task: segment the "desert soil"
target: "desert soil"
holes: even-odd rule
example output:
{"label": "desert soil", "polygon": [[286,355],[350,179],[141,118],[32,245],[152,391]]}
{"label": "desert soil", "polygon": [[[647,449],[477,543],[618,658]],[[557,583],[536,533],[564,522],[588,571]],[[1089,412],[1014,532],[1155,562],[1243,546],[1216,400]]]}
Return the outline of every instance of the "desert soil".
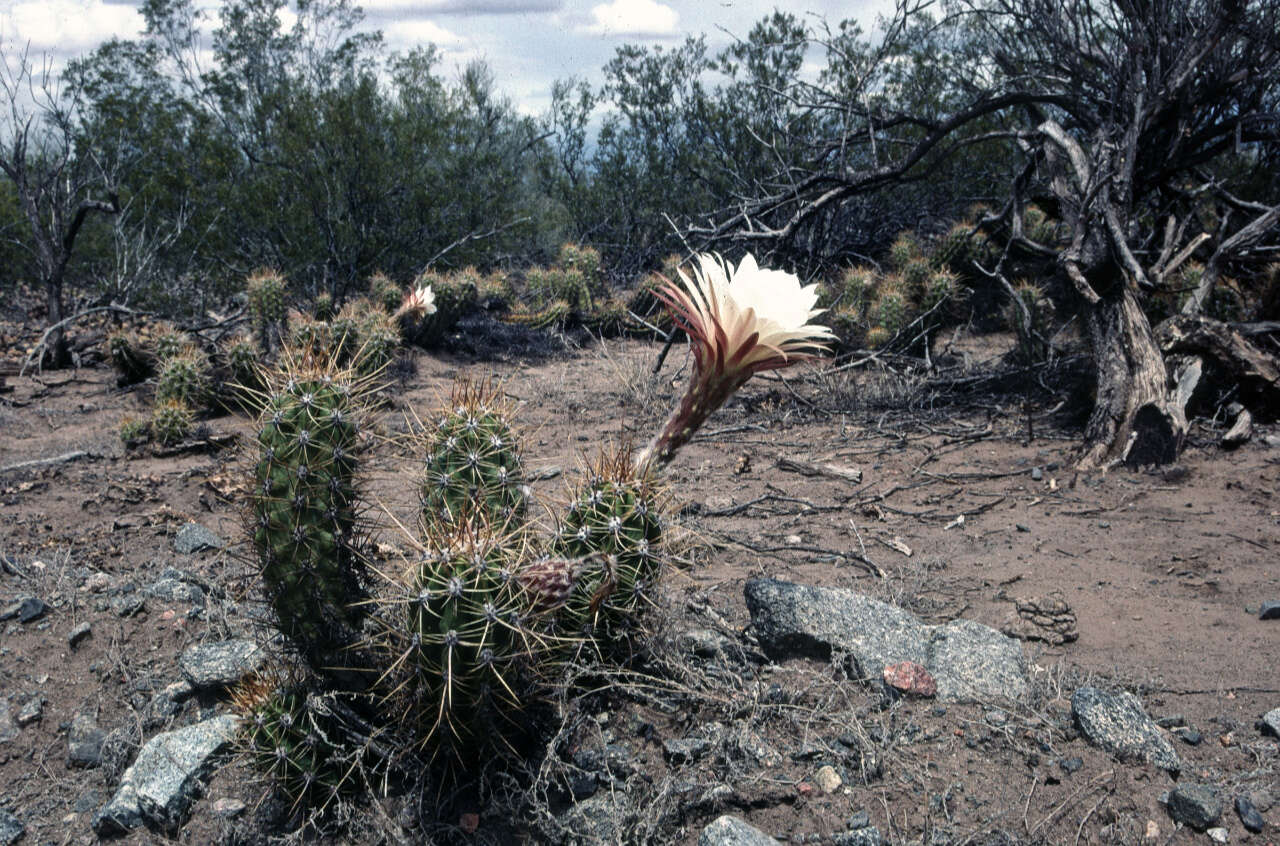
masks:
{"label": "desert soil", "polygon": [[[1159,471],[1075,475],[1070,468],[1080,429],[1055,417],[1048,402],[1027,410],[1014,399],[954,396],[933,404],[865,367],[822,378],[801,369],[753,381],[669,467],[674,522],[690,544],[666,580],[656,642],[666,649],[679,631],[711,628],[755,654],[742,585],[758,576],[850,589],[897,603],[931,623],[963,617],[1000,628],[1020,598],[1058,597],[1075,613],[1078,641],[1025,643],[1036,687],[1032,703],[1012,710],[905,698],[887,705],[878,691],[843,679],[835,664],[745,660],[718,694],[713,678],[654,677],[680,706],[664,710],[661,695],[585,697],[595,727],[607,725],[632,749],[640,772],[632,794],[650,805],[650,842],[695,843],[700,829],[722,812],[732,813],[785,841],[829,843],[862,810],[890,842],[1208,843],[1207,835],[1175,827],[1158,798],[1176,783],[1161,769],[1113,760],[1071,728],[1070,693],[1081,684],[1134,691],[1154,718],[1179,716],[1203,738],[1196,746],[1170,735],[1186,766],[1181,778],[1221,787],[1232,843],[1273,843],[1280,823],[1280,751],[1254,724],[1280,704],[1280,621],[1258,620],[1260,602],[1280,599],[1280,447],[1268,445],[1266,427],[1238,451],[1221,450],[1211,425],[1199,423],[1178,465]],[[165,456],[122,447],[115,430],[124,414],[146,414],[146,390],[119,390],[111,370],[101,367],[9,379],[13,391],[0,397],[0,467],[82,451],[76,460],[1,471],[0,606],[33,595],[50,606],[38,621],[0,623],[0,694],[13,714],[38,696],[40,714],[0,746],[0,806],[26,824],[25,843],[94,843],[90,824],[139,740],[228,707],[223,696],[196,697],[159,723],[146,713],[153,693],[181,677],[176,658],[191,643],[249,632],[256,580],[241,533],[242,475],[253,448],[247,417],[209,418],[208,430],[240,437],[230,448]],[[405,411],[427,414],[458,373],[498,375],[517,406],[530,465],[543,472],[534,489],[552,503],[562,499],[582,460],[607,439],[643,439],[660,421],[686,373],[677,349],[656,381],[646,379],[660,347],[640,341],[607,341],[523,361],[414,353],[415,372],[398,378],[376,428],[388,436],[405,430]],[[259,791],[245,762],[232,758],[214,775],[178,840],[185,843],[253,842]],[[779,754],[771,767],[667,764],[659,744],[713,720],[746,726]],[[820,758],[803,754],[804,744],[853,728],[881,749],[880,769],[825,793],[813,785]],[[412,510],[414,461],[390,438],[372,456],[373,489],[392,514]],[[109,600],[152,584],[172,566],[225,600],[200,606],[151,596],[137,614],[121,616]],[[68,726],[77,714],[89,714],[113,739],[102,767],[78,770],[66,764]],[[176,554],[172,536],[193,520],[232,542],[225,551]],[[1259,836],[1244,831],[1230,801],[1244,791],[1261,807],[1270,826]],[[679,797],[729,781],[737,792],[731,805],[679,803]],[[861,481],[799,474],[784,459],[860,470]],[[482,807],[474,842],[512,835]],[[231,798],[249,807],[235,820],[214,814],[214,804]],[[67,634],[86,621],[92,633],[72,647]],[[143,829],[122,840],[141,843],[164,839]],[[546,827],[524,829],[526,842],[543,842]],[[361,833],[334,836],[379,842],[371,825]]]}

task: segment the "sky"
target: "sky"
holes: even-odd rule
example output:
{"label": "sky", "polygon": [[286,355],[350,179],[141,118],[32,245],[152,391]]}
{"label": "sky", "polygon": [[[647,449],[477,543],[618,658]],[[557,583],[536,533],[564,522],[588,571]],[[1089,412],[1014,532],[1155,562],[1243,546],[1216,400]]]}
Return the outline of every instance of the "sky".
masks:
{"label": "sky", "polygon": [[[402,51],[430,41],[441,50],[445,74],[455,73],[473,59],[484,59],[492,69],[498,88],[513,99],[522,112],[539,115],[548,105],[554,80],[575,77],[598,83],[604,79],[601,70],[619,46],[630,42],[649,45],[678,44],[687,36],[705,34],[713,51],[747,35],[753,23],[773,12],[778,0],[364,0],[365,28],[382,30],[389,48]],[[138,10],[141,0],[0,0],[0,43],[7,54],[28,44],[32,58],[48,55],[56,67],[111,37],[135,37],[144,25]],[[834,24],[842,18],[857,18],[869,30],[877,15],[892,12],[893,0],[805,0],[783,4],[795,14],[821,16]],[[198,0],[198,7],[208,9],[214,22],[219,0]]]}

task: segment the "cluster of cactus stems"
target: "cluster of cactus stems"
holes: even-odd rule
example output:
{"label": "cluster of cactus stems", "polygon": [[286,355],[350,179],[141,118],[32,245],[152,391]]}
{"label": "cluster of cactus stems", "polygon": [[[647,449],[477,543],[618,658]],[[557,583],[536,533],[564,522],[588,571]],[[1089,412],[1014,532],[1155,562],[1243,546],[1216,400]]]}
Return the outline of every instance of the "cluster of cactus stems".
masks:
{"label": "cluster of cactus stems", "polygon": [[251,325],[262,351],[267,354],[279,351],[286,337],[288,308],[287,297],[287,284],[285,278],[274,270],[264,269],[254,273],[245,281]]}
{"label": "cluster of cactus stems", "polygon": [[715,408],[754,372],[783,366],[805,355],[807,324],[776,349],[743,350],[752,364],[694,380],[672,419],[683,420],[679,439],[665,431],[638,456],[625,444],[586,464],[550,534],[534,521],[513,407],[491,380],[459,380],[444,407],[409,440],[420,461],[418,528],[398,566],[373,544],[362,520],[361,457],[368,379],[324,356],[289,360],[285,372],[264,380],[249,527],[275,626],[309,667],[307,684],[272,683],[242,696],[250,755],[297,805],[317,805],[338,794],[347,778],[342,772],[365,753],[332,729],[332,708],[315,708],[317,690],[361,700],[391,756],[443,765],[449,773],[463,776],[518,748],[531,725],[528,706],[548,691],[566,663],[583,657],[616,662],[633,653],[644,612],[651,606],[667,559],[664,491],[655,474],[700,423],[679,410]]}

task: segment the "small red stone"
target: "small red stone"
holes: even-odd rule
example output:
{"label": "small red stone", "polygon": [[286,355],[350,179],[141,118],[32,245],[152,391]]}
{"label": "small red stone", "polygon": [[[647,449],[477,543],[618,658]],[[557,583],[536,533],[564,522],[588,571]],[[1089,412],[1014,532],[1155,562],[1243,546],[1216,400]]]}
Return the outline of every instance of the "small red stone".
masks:
{"label": "small red stone", "polygon": [[797,793],[803,796],[811,795],[815,790],[814,786],[806,782],[801,782],[796,785]]}
{"label": "small red stone", "polygon": [[479,827],[479,814],[469,812],[460,814],[459,827],[463,833],[470,835],[474,833]]}
{"label": "small red stone", "polygon": [[920,664],[908,661],[904,661],[894,664],[886,665],[883,671],[884,680],[889,685],[908,694],[924,697],[934,697],[937,692],[936,682],[929,672]]}

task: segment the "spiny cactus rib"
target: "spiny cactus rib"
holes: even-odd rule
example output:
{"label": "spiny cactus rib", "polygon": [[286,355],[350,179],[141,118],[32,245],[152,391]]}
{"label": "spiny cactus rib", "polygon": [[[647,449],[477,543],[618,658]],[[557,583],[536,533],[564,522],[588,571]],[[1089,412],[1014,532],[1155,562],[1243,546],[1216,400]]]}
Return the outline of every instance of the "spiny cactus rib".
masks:
{"label": "spiny cactus rib", "polygon": [[432,526],[457,524],[479,511],[492,522],[505,523],[521,519],[526,507],[526,490],[519,444],[511,422],[511,411],[497,386],[490,381],[461,379],[454,386],[449,409],[430,422],[423,446],[424,470],[420,491],[421,515],[424,531],[430,532]]}
{"label": "spiny cactus rib", "polygon": [[579,563],[572,590],[559,617],[568,633],[592,636],[602,650],[622,644],[634,630],[640,616],[650,604],[663,564],[663,523],[660,511],[663,499],[656,482],[650,476],[637,477],[631,460],[631,450],[625,446],[612,450],[604,450],[587,471],[585,479],[572,491],[569,506],[559,523],[552,552]]}
{"label": "spiny cactus rib", "polygon": [[253,498],[253,536],[268,596],[280,630],[318,671],[343,665],[343,652],[354,640],[364,614],[361,578],[365,540],[358,515],[359,499],[357,480],[363,384],[354,381],[350,373],[332,368],[302,369],[269,390],[260,419],[259,437],[260,452],[255,471]]}

